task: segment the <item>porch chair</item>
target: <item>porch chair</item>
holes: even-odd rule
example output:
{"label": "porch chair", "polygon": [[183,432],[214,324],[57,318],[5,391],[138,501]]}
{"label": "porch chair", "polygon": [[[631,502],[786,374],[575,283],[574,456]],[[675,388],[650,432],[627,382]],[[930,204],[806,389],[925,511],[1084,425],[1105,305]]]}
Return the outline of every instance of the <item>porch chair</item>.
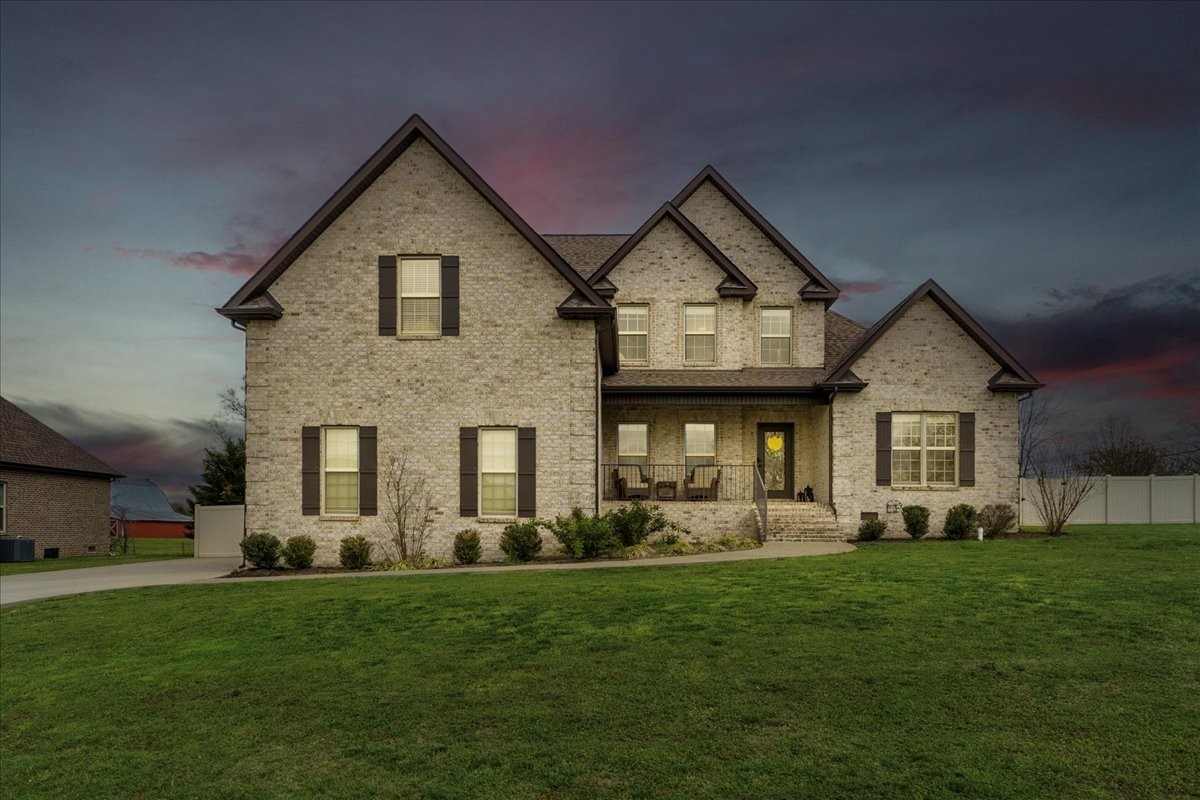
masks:
{"label": "porch chair", "polygon": [[[704,500],[715,501],[719,497],[718,493],[722,469],[710,466],[697,466],[691,471],[685,481],[685,497],[689,500]],[[705,479],[711,476],[710,480]]]}
{"label": "porch chair", "polygon": [[[624,465],[613,470],[613,480],[618,500],[634,500],[639,499],[644,500],[650,498],[650,487],[649,482],[642,470],[640,465]],[[628,475],[621,475],[623,470]]]}

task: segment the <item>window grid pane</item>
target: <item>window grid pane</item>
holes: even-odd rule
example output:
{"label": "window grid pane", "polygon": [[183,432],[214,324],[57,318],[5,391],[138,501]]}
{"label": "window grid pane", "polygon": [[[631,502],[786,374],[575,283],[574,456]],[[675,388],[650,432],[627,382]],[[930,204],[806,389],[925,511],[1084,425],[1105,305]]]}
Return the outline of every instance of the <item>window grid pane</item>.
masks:
{"label": "window grid pane", "polygon": [[685,424],[685,456],[691,457],[700,456],[715,457],[715,424]]}
{"label": "window grid pane", "polygon": [[790,338],[768,338],[764,337],[761,341],[761,363],[766,364],[790,364]]}
{"label": "window grid pane", "polygon": [[357,472],[326,472],[325,499],[325,509],[328,514],[357,514],[359,510],[359,477]]}
{"label": "window grid pane", "polygon": [[516,472],[516,432],[511,429],[482,429],[481,434],[481,469],[485,472]]}
{"label": "window grid pane", "polygon": [[716,306],[708,305],[686,305],[684,309],[685,323],[685,333],[692,334],[715,334]]}
{"label": "window grid pane", "polygon": [[648,329],[648,305],[619,305],[617,312],[617,324],[619,333],[645,333]]}
{"label": "window grid pane", "polygon": [[401,301],[401,330],[405,333],[438,333],[440,326],[440,299],[414,298],[404,297]]}
{"label": "window grid pane", "polygon": [[927,482],[932,485],[953,485],[955,481],[956,454],[954,450],[936,450],[932,449],[927,451],[926,458],[926,464]]}
{"label": "window grid pane", "polygon": [[406,296],[430,296],[437,297],[440,293],[440,259],[401,259],[401,295]]}
{"label": "window grid pane", "polygon": [[761,312],[761,332],[763,336],[790,336],[791,328],[791,310],[786,308],[763,308]]}
{"label": "window grid pane", "polygon": [[892,480],[895,485],[917,485],[921,484],[920,465],[920,449],[906,449],[904,450],[893,450],[892,457]]}
{"label": "window grid pane", "polygon": [[358,470],[358,432],[356,428],[325,428],[325,470]]}
{"label": "window grid pane", "polygon": [[619,356],[621,361],[631,362],[636,361],[646,361],[648,357],[647,334],[634,334],[620,333],[618,337],[619,343]]}
{"label": "window grid pane", "polygon": [[630,457],[644,457],[648,455],[648,424],[620,424],[618,428],[618,455],[620,463],[626,463],[625,458]]}
{"label": "window grid pane", "polygon": [[500,515],[511,516],[516,514],[516,474],[486,473],[481,476],[481,502],[482,513],[486,515]]}
{"label": "window grid pane", "polygon": [[711,334],[687,334],[685,338],[685,361],[692,362],[715,362],[715,336]]}
{"label": "window grid pane", "polygon": [[517,446],[516,429],[488,429],[480,429],[480,486],[481,512],[486,515],[513,516],[517,513],[516,501],[517,467]]}

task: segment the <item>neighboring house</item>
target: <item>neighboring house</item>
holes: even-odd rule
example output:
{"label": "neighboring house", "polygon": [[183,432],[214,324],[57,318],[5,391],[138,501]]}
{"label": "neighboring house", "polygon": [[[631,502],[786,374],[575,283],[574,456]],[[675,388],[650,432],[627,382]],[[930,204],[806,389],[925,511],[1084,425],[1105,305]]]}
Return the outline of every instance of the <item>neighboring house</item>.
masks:
{"label": "neighboring house", "polygon": [[1017,502],[1017,396],[1041,385],[934,282],[926,282],[869,330],[829,309],[839,290],[710,166],[631,235],[539,235],[420,118],[414,116],[218,311],[246,332],[248,531],[314,535],[327,561],[347,534],[385,538],[383,476],[392,457],[404,455],[432,491],[434,549],[445,555],[455,531],[479,528],[492,549],[504,525],[517,519],[565,514],[574,506],[600,511],[637,497],[651,497],[698,535],[755,534],[765,513],[768,537],[853,536],[863,515],[878,514],[900,531],[899,505],[920,502],[939,516],[955,503]]}
{"label": "neighboring house", "polygon": [[49,551],[63,557],[108,552],[109,481],[121,475],[112,467],[71,442],[7,400],[0,398],[0,533],[6,536],[32,537],[36,540],[35,555],[42,558]]}
{"label": "neighboring house", "polygon": [[122,530],[127,537],[142,538],[183,538],[192,531],[193,521],[191,517],[176,512],[161,489],[149,479],[120,478],[111,485],[110,514],[113,531]]}

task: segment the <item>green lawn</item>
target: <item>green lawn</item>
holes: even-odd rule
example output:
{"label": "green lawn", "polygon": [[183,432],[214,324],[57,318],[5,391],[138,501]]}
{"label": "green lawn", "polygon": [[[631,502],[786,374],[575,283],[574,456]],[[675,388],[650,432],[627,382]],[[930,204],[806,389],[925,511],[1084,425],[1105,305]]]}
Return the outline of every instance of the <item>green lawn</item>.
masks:
{"label": "green lawn", "polygon": [[0,783],[5,797],[262,798],[318,797],[637,798],[1179,798],[1200,794],[1200,525],[1076,528],[1068,538],[973,542],[887,543],[832,557],[633,569],[230,583],[116,592],[18,605],[1,612]]}
{"label": "green lawn", "polygon": [[41,559],[31,562],[14,562],[0,563],[0,576],[59,570],[112,565],[192,556],[194,552],[194,540],[171,538],[129,538],[129,553],[116,556],[102,554],[56,559]]}

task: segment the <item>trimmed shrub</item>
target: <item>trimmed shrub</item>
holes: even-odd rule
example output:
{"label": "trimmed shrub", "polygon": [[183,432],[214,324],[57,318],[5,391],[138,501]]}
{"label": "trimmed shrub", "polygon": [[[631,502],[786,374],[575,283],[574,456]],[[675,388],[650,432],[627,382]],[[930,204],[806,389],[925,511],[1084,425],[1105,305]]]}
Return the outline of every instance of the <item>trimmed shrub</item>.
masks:
{"label": "trimmed shrub", "polygon": [[482,551],[479,532],[472,529],[465,529],[456,534],[453,545],[453,554],[456,562],[462,564],[475,564],[481,559]]}
{"label": "trimmed shrub", "polygon": [[610,552],[619,545],[611,519],[606,516],[585,515],[581,508],[575,506],[568,517],[558,516],[552,521],[542,523],[561,544],[565,552],[576,559],[591,558]]}
{"label": "trimmed shrub", "polygon": [[514,523],[505,527],[500,540],[500,547],[510,562],[527,562],[535,558],[542,548],[542,542],[537,522],[531,522]]}
{"label": "trimmed shrub", "polygon": [[874,519],[866,519],[861,522],[858,531],[858,539],[861,541],[875,541],[881,538],[886,531],[888,526],[886,520]]}
{"label": "trimmed shrub", "polygon": [[305,569],[312,566],[317,546],[311,536],[301,535],[288,538],[282,550],[282,558],[288,566],[294,569]]}
{"label": "trimmed shrub", "polygon": [[1002,503],[983,506],[978,515],[977,524],[984,529],[985,536],[993,537],[1007,531],[1016,520],[1016,514],[1011,505]]}
{"label": "trimmed shrub", "polygon": [[340,544],[339,553],[340,562],[343,567],[354,570],[367,569],[371,564],[371,554],[374,546],[361,535],[356,535],[343,538]]}
{"label": "trimmed shrub", "polygon": [[905,531],[916,541],[928,533],[930,512],[928,508],[920,505],[912,505],[902,507],[902,513]]}
{"label": "trimmed shrub", "polygon": [[950,508],[947,512],[943,527],[943,532],[947,539],[959,540],[970,536],[974,529],[977,515],[974,507],[968,504],[959,504]]}
{"label": "trimmed shrub", "polygon": [[691,555],[694,551],[692,545],[675,537],[672,542],[660,541],[654,545],[654,549],[662,555],[668,556]]}
{"label": "trimmed shrub", "polygon": [[623,555],[626,560],[634,560],[648,558],[654,556],[657,552],[649,544],[642,543],[623,548]]}
{"label": "trimmed shrub", "polygon": [[241,541],[240,545],[244,558],[256,568],[263,569],[269,569],[276,566],[280,557],[281,544],[278,538],[270,534],[261,533],[248,535]]}
{"label": "trimmed shrub", "polygon": [[724,550],[729,551],[755,549],[761,546],[756,540],[746,537],[724,536],[717,540]]}
{"label": "trimmed shrub", "polygon": [[666,516],[658,505],[648,505],[640,500],[634,500],[628,504],[610,512],[606,516],[610,521],[616,536],[622,546],[628,547],[645,542],[651,535],[677,527]]}
{"label": "trimmed shrub", "polygon": [[725,548],[717,541],[706,541],[696,540],[691,543],[692,552],[699,554],[725,552]]}

